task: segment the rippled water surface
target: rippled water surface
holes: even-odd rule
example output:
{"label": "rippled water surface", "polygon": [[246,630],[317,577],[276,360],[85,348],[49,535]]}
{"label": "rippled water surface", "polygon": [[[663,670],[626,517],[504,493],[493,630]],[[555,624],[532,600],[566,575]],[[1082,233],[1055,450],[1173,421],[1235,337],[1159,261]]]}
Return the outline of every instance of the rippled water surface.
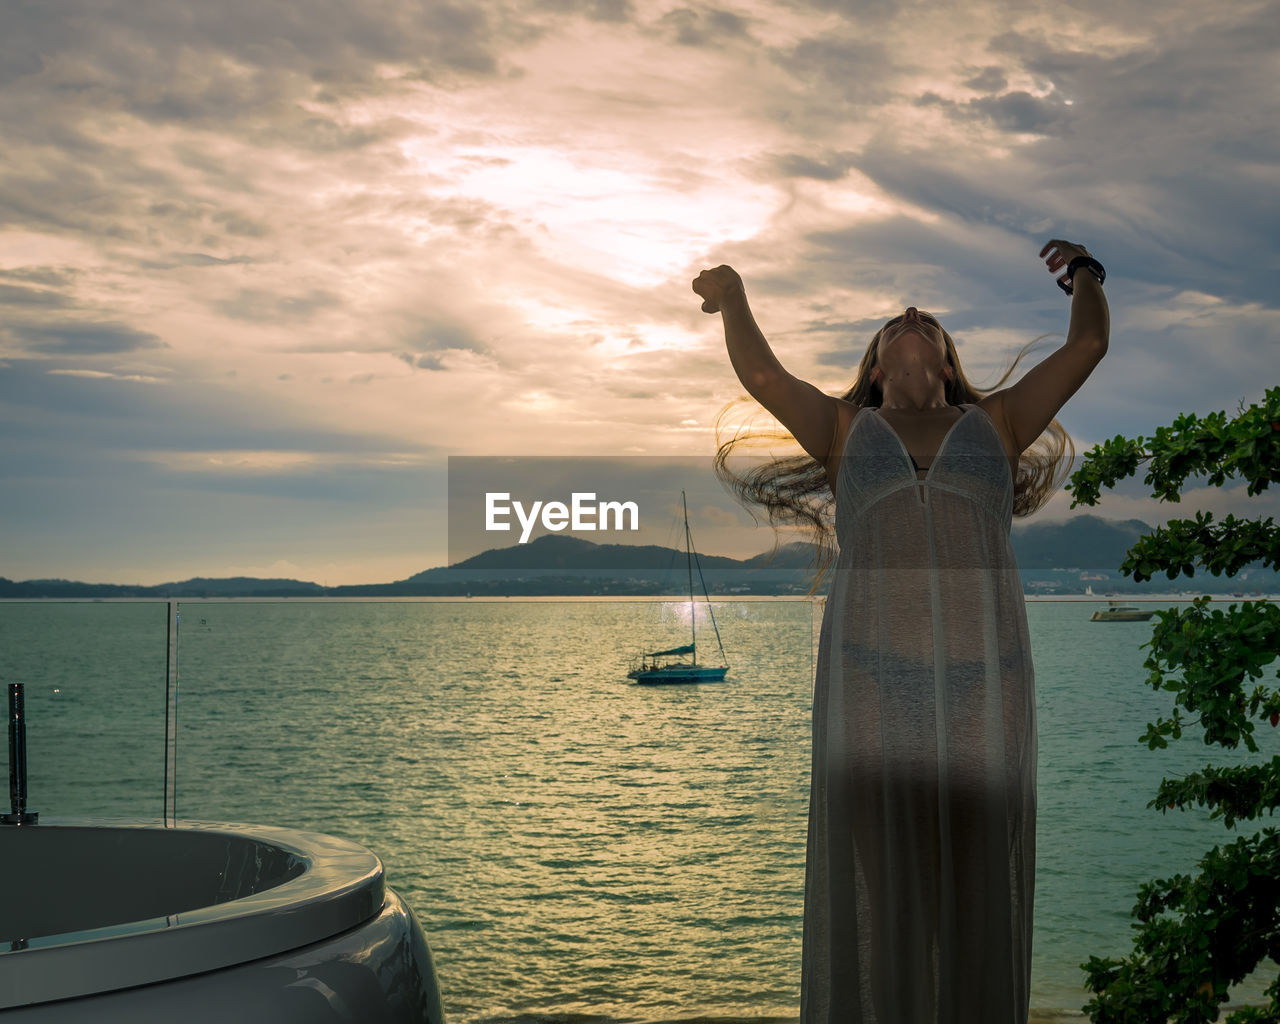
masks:
{"label": "rippled water surface", "polygon": [[[177,805],[180,818],[270,823],[333,833],[365,843],[383,858],[390,882],[414,908],[429,936],[450,1022],[581,1016],[621,1020],[795,1017],[798,1013],[813,658],[822,606],[790,601],[728,601],[714,606],[731,667],[725,683],[643,688],[625,678],[629,660],[638,651],[688,642],[688,602],[184,602],[180,605]],[[1029,604],[1041,734],[1033,1006],[1078,1008],[1086,997],[1077,965],[1089,956],[1129,952],[1129,911],[1141,881],[1193,868],[1197,854],[1233,836],[1201,816],[1147,810],[1161,775],[1242,757],[1186,741],[1152,754],[1136,738],[1169,704],[1145,685],[1144,650],[1153,623],[1089,623],[1090,603]],[[30,806],[46,814],[161,817],[166,609],[162,603],[0,603],[0,678],[27,683]],[[700,606],[699,651],[715,643]]]}

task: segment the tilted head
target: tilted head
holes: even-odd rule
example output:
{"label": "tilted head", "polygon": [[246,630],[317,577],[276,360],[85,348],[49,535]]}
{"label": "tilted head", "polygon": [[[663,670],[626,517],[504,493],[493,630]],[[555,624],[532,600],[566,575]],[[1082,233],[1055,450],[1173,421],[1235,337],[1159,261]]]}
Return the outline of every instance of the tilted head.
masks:
{"label": "tilted head", "polygon": [[913,369],[930,371],[941,380],[949,393],[957,378],[958,359],[953,340],[934,315],[912,306],[886,322],[875,334],[861,362],[859,376],[867,385],[866,403],[879,406],[883,398],[882,387],[886,374],[908,373]]}

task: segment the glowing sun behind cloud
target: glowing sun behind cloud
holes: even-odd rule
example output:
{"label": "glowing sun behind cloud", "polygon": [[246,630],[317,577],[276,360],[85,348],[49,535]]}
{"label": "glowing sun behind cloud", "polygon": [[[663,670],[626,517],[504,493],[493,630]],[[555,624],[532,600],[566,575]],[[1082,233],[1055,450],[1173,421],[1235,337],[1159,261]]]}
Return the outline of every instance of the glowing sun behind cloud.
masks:
{"label": "glowing sun behind cloud", "polygon": [[479,201],[520,227],[543,257],[574,268],[607,266],[609,275],[623,284],[643,288],[661,285],[703,251],[719,243],[750,238],[759,232],[778,203],[777,191],[765,187],[725,189],[710,178],[685,191],[677,182],[664,181],[657,167],[648,168],[636,153],[573,152],[540,145],[498,145],[443,151],[435,139],[413,139],[402,144],[403,155],[418,164],[429,179],[450,182],[433,188],[437,198]]}

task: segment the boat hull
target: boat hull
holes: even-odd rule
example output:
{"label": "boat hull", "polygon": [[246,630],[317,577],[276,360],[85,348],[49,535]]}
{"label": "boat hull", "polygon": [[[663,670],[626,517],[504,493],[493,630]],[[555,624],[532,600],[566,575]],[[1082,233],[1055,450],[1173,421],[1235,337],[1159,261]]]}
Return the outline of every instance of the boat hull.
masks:
{"label": "boat hull", "polygon": [[648,685],[663,684],[716,682],[723,681],[727,673],[727,668],[703,667],[690,667],[688,668],[671,668],[644,670],[634,670],[628,673],[629,678],[635,679],[639,683]]}

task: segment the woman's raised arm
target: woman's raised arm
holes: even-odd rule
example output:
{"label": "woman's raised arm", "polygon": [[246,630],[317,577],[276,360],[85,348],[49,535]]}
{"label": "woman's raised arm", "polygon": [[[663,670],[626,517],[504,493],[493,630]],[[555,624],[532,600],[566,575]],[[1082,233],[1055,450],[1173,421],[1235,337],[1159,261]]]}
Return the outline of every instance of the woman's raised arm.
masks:
{"label": "woman's raised arm", "polygon": [[[1084,266],[1074,273],[1070,320],[1065,344],[1027,372],[1018,382],[992,396],[997,416],[1003,421],[1006,435],[1011,438],[1015,451],[1022,452],[1041,435],[1069,399],[1086,381],[1107,353],[1109,345],[1109,310],[1100,280]],[[1051,240],[1041,251],[1049,270],[1057,276],[1076,257],[1091,258],[1084,247],[1064,240]]]}
{"label": "woman's raised arm", "polygon": [[807,453],[828,468],[831,476],[832,445],[841,421],[840,406],[846,405],[786,371],[777,359],[751,313],[741,278],[731,267],[722,266],[702,272],[693,283],[693,290],[704,299],[702,309],[709,313],[720,313],[724,324],[726,344],[732,366],[747,392],[783,424]]}

